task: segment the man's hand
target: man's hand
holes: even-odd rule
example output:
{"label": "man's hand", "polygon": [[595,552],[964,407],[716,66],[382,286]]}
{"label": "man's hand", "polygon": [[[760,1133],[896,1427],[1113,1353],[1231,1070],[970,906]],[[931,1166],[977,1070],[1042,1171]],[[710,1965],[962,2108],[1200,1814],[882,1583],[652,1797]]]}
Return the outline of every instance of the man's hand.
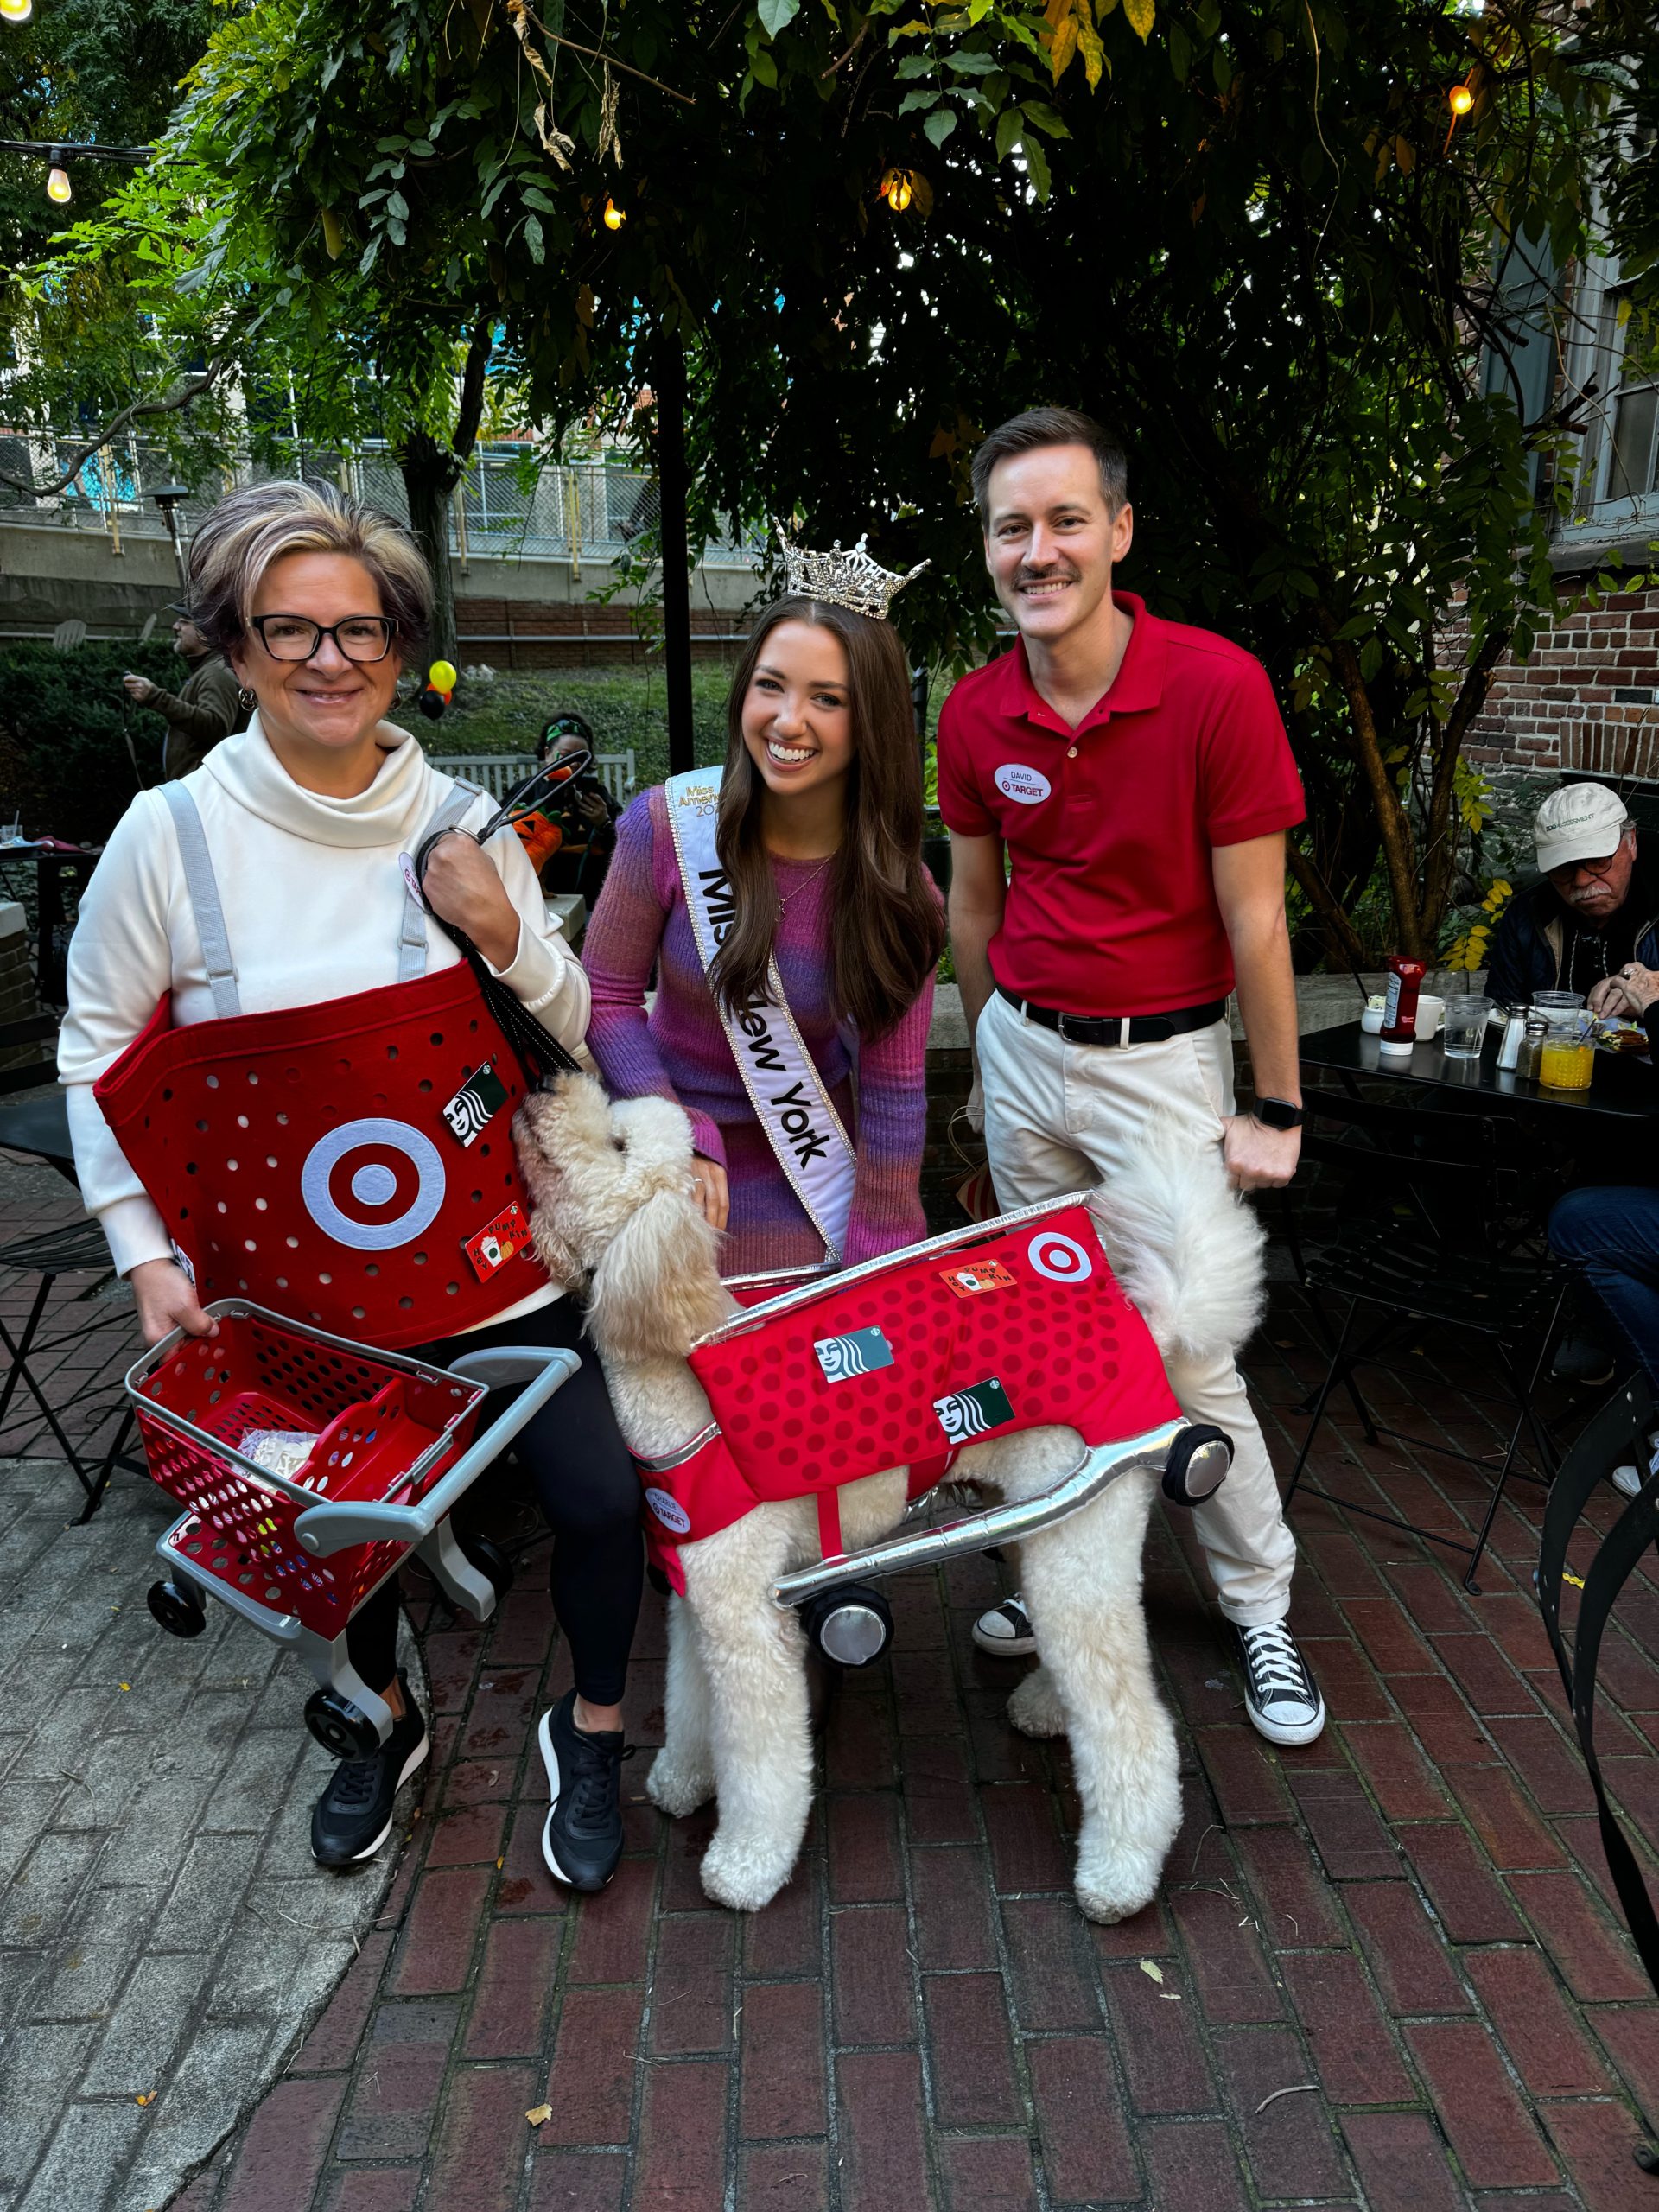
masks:
{"label": "man's hand", "polygon": [[1230,1183],[1239,1191],[1284,1187],[1294,1179],[1300,1156],[1301,1131],[1271,1129],[1248,1114],[1236,1114],[1224,1121],[1224,1160]]}
{"label": "man's hand", "polygon": [[460,832],[450,832],[440,839],[429,858],[422,888],[433,912],[466,934],[495,969],[506,969],[516,956],[519,936],[519,917],[496,869],[475,839]]}
{"label": "man's hand", "polygon": [[122,679],[124,688],[134,703],[146,704],[158,689],[149,679],[140,675],[129,672]]}
{"label": "man's hand", "polygon": [[692,1183],[693,1195],[710,1225],[722,1232],[727,1227],[729,1211],[729,1191],[726,1170],[721,1164],[704,1155],[694,1154],[692,1163]]}
{"label": "man's hand", "polygon": [[218,1323],[208,1316],[199,1304],[193,1287],[184,1271],[171,1260],[159,1259],[138,1264],[129,1271],[128,1279],[133,1292],[145,1346],[154,1346],[177,1327],[194,1337],[218,1335]]}
{"label": "man's hand", "polygon": [[1659,995],[1659,973],[1632,962],[1594,987],[1588,999],[1590,1011],[1598,1016],[1618,1019],[1628,1014],[1639,1020]]}

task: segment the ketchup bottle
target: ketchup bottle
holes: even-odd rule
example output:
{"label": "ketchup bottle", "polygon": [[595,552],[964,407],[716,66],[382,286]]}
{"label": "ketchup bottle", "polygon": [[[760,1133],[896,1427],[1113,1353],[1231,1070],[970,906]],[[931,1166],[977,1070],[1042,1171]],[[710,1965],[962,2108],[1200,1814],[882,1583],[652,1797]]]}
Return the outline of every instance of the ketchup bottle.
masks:
{"label": "ketchup bottle", "polygon": [[1383,1024],[1379,1036],[1382,1054],[1395,1058],[1408,1058],[1415,1042],[1415,1022],[1419,996],[1427,970],[1426,962],[1397,955],[1389,957],[1387,993]]}

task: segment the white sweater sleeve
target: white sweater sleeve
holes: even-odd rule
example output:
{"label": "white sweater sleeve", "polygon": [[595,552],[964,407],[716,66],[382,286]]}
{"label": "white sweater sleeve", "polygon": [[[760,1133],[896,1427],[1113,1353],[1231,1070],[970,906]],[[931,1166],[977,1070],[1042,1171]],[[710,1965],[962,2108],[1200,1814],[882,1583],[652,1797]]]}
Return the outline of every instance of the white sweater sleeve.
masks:
{"label": "white sweater sleeve", "polygon": [[92,1086],[146,1026],[172,982],[170,920],[175,837],[162,800],[153,791],[141,794],[116,828],[82,898],[68,956],[68,1008],[59,1041],[59,1078],[64,1085],[78,1179],[86,1210],[99,1219],[109,1242],[114,1265],[124,1274],[143,1262],[171,1256],[172,1244],[162,1217],[128,1162],[92,1095]]}
{"label": "white sweater sleeve", "polygon": [[[504,969],[490,968],[566,1049],[574,1051],[585,1037],[590,1009],[590,988],[586,972],[549,917],[537,875],[518,837],[509,830],[495,836],[486,847],[520,917],[519,939],[512,961]],[[494,808],[492,801],[480,809],[478,822],[467,824],[475,830]]]}

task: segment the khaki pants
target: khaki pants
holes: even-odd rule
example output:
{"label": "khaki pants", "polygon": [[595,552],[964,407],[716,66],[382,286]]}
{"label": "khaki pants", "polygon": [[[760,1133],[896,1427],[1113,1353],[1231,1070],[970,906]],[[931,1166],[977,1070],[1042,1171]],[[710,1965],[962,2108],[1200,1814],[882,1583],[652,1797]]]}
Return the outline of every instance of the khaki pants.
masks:
{"label": "khaki pants", "polygon": [[[1117,1047],[1080,1046],[1027,1020],[995,992],[979,1020],[975,1040],[982,1079],[988,1160],[1000,1205],[1010,1209],[1111,1180],[1138,1131],[1155,1107],[1177,1114],[1205,1141],[1222,1142],[1224,1117],[1233,1112],[1230,1033],[1226,1021],[1165,1042]],[[1194,1510],[1194,1524],[1225,1617],[1243,1627],[1270,1626],[1287,1616],[1295,1554],[1264,1440],[1234,1362],[1224,1354],[1205,1362],[1173,1359],[1166,1367],[1174,1397],[1189,1417],[1221,1427],[1235,1441],[1233,1466],[1215,1498]]]}

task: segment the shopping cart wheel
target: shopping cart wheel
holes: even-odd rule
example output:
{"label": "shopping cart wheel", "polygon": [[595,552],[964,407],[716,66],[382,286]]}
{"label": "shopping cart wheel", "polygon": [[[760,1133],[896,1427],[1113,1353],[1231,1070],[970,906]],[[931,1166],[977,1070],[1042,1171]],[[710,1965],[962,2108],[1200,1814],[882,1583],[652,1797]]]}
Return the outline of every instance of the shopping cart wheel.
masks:
{"label": "shopping cart wheel", "polygon": [[1167,1455],[1162,1482],[1163,1495],[1172,1503],[1190,1506],[1205,1501],[1220,1487],[1230,1466],[1233,1449],[1231,1439],[1217,1427],[1196,1423],[1181,1430]]}
{"label": "shopping cart wheel", "polygon": [[206,1614],[197,1599],[170,1580],[154,1583],[147,1592],[147,1603],[153,1618],[168,1633],[184,1639],[200,1635],[206,1625]]}
{"label": "shopping cart wheel", "polygon": [[457,1529],[455,1533],[459,1547],[469,1562],[481,1572],[492,1584],[498,1600],[511,1589],[514,1578],[513,1567],[506,1554],[489,1538],[475,1533],[462,1533]]}
{"label": "shopping cart wheel", "polygon": [[877,1589],[867,1584],[843,1583],[819,1592],[800,1608],[802,1622],[811,1644],[826,1658],[842,1666],[855,1667],[870,1664],[887,1649],[893,1634],[892,1615],[886,1597]]}
{"label": "shopping cart wheel", "polygon": [[378,1730],[357,1706],[332,1689],[320,1688],[313,1694],[305,1708],[306,1723],[314,1738],[335,1758],[341,1759],[362,1759],[372,1756],[381,1746]]}

